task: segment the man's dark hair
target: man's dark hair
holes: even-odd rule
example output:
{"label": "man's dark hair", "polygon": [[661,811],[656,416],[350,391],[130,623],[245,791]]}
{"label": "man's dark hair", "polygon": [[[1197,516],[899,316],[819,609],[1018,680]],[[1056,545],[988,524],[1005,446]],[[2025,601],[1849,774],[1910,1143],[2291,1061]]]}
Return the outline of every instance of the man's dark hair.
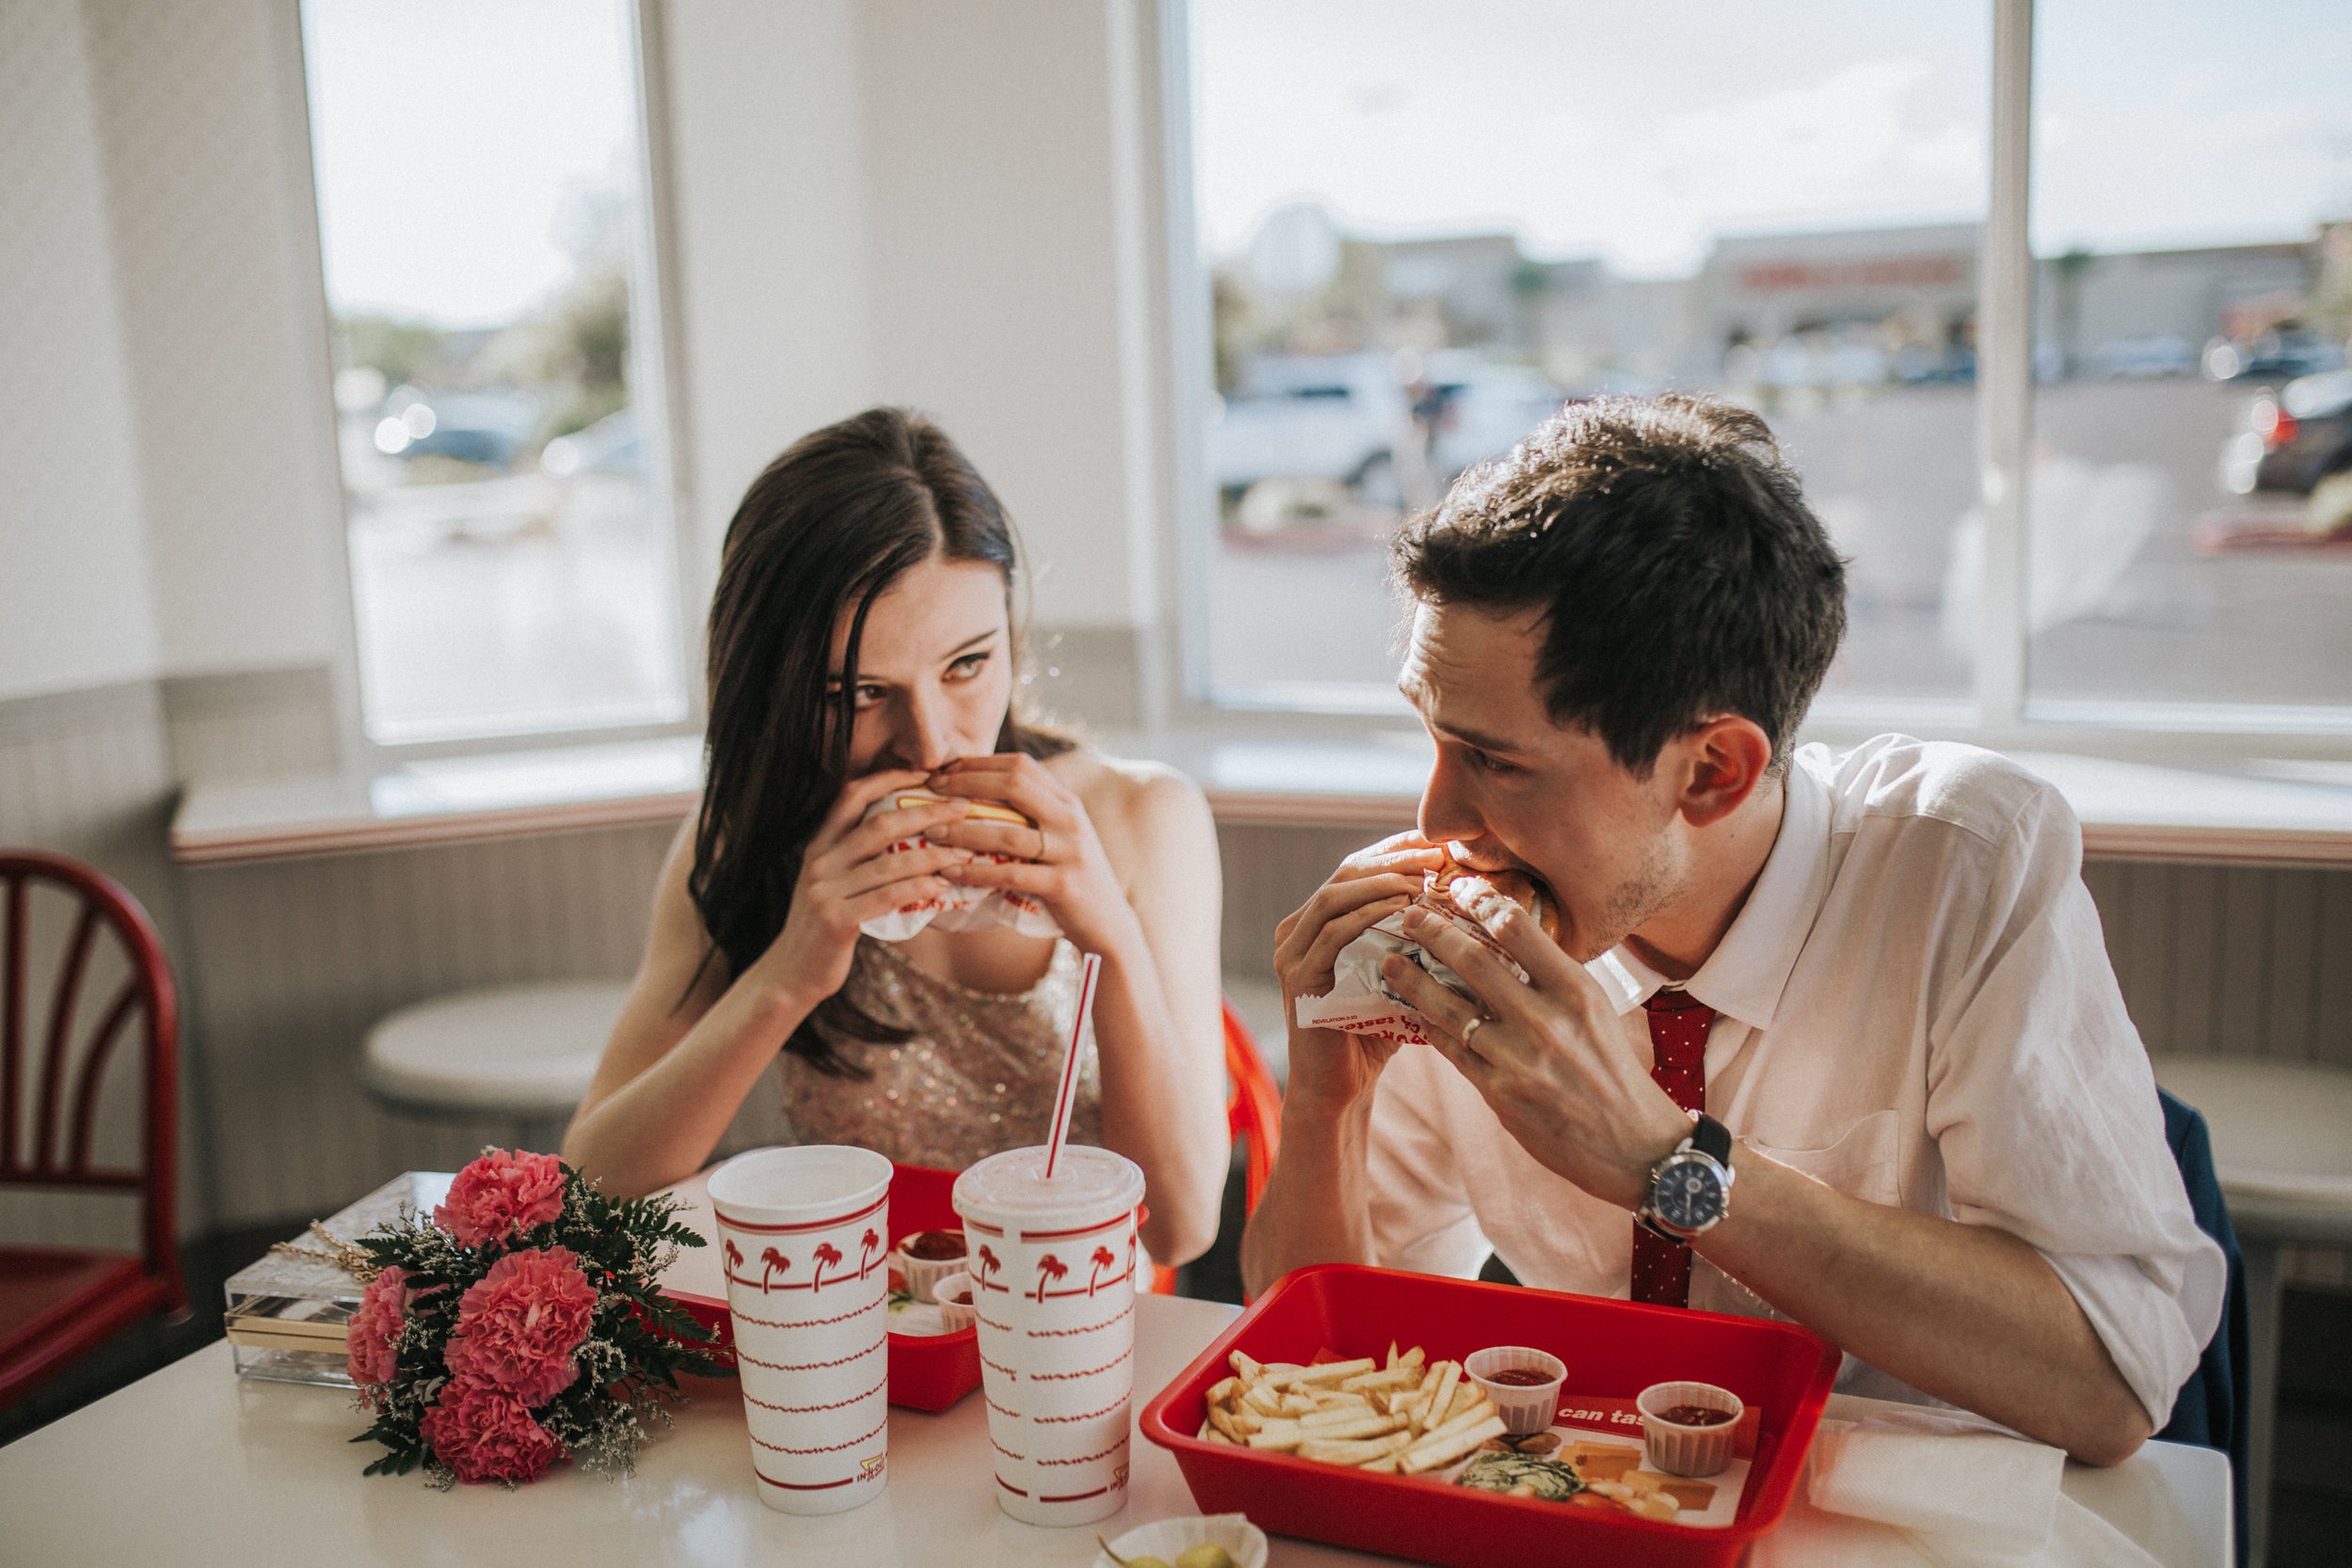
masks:
{"label": "man's dark hair", "polygon": [[1495,611],[1542,610],[1547,626],[1536,675],[1552,719],[1597,734],[1618,764],[1645,778],[1666,742],[1722,714],[1748,717],[1771,736],[1776,770],[1844,636],[1843,564],[1765,422],[1754,413],[1709,398],[1670,393],[1657,398],[1606,397],[1565,406],[1505,457],[1462,475],[1438,507],[1403,530],[1392,549],[1396,578],[1418,598]]}

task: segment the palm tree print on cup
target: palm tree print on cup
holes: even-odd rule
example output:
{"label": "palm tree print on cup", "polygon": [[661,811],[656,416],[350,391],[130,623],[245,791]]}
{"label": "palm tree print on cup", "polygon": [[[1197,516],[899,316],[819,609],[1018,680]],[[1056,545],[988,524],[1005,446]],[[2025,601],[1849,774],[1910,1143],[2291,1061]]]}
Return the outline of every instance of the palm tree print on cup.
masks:
{"label": "palm tree print on cup", "polygon": [[862,1278],[872,1270],[874,1259],[881,1247],[880,1239],[875,1229],[868,1227],[861,1238],[861,1261],[858,1277]]}
{"label": "palm tree print on cup", "polygon": [[744,1261],[743,1254],[734,1241],[730,1237],[723,1241],[723,1257],[724,1260],[725,1272],[730,1275],[735,1275],[741,1267]]}
{"label": "palm tree print on cup", "polygon": [[985,1243],[977,1249],[977,1258],[979,1267],[978,1285],[982,1291],[993,1289],[1001,1291],[1009,1291],[1009,1287],[992,1282],[991,1276],[1001,1269],[1001,1261]]}
{"label": "palm tree print on cup", "polygon": [[1117,1256],[1106,1246],[1097,1246],[1090,1259],[1091,1271],[1087,1292],[1090,1299],[1099,1288],[1104,1271],[1116,1268],[1118,1263]]}
{"label": "palm tree print on cup", "polygon": [[761,1257],[762,1267],[761,1289],[764,1295],[774,1289],[771,1276],[775,1273],[788,1271],[791,1265],[789,1259],[784,1256],[777,1247],[771,1245],[763,1250]]}
{"label": "palm tree print on cup", "polygon": [[1038,1265],[1039,1282],[1032,1297],[1041,1304],[1048,1294],[1047,1286],[1049,1282],[1057,1283],[1068,1275],[1067,1267],[1050,1253],[1040,1258]]}
{"label": "palm tree print on cup", "polygon": [[814,1250],[814,1272],[811,1288],[813,1293],[821,1291],[824,1269],[829,1265],[837,1265],[844,1261],[844,1255],[830,1243],[820,1243]]}

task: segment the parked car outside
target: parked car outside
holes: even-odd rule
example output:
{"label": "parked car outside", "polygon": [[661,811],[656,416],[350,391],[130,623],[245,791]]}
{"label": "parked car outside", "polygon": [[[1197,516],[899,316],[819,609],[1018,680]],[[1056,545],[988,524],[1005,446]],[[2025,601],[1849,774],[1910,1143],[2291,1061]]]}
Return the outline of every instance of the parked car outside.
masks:
{"label": "parked car outside", "polygon": [[2267,333],[2245,342],[2217,338],[2208,344],[2202,359],[2207,378],[2217,381],[2261,378],[2294,378],[2342,369],[2345,363],[2344,344],[2307,331],[2292,329]]}
{"label": "parked car outside", "polygon": [[2249,405],[2247,429],[2230,441],[2223,451],[2223,486],[2237,494],[2266,492],[2307,496],[2333,475],[2352,475],[2352,370],[2337,370],[2292,380],[2275,391],[2261,392]]}
{"label": "parked car outside", "polygon": [[1233,496],[1267,479],[1331,479],[1357,485],[1388,465],[1399,432],[1408,427],[1409,412],[1386,354],[1363,353],[1334,356],[1260,356],[1245,363],[1232,394],[1224,399],[1211,436],[1212,470],[1221,491]]}

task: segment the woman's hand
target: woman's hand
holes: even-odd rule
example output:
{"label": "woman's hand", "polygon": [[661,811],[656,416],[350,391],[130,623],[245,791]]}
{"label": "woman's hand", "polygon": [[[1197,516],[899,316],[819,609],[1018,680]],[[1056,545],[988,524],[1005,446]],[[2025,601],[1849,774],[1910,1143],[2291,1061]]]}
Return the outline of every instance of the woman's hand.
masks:
{"label": "woman's hand", "polygon": [[1026,816],[1035,826],[963,818],[930,827],[927,835],[937,844],[964,851],[966,860],[943,874],[961,886],[1023,893],[1043,903],[1068,938],[1083,951],[1107,955],[1127,950],[1141,939],[1135,912],[1081,800],[1035,759],[1021,754],[996,753],[957,759],[929,777],[929,788],[962,800],[999,801]]}
{"label": "woman's hand", "polygon": [[1336,1111],[1353,1104],[1371,1092],[1379,1072],[1397,1049],[1397,1042],[1302,1027],[1295,1022],[1297,998],[1327,993],[1335,983],[1334,967],[1339,951],[1380,921],[1406,908],[1422,891],[1423,873],[1444,863],[1444,852],[1413,832],[1394,835],[1348,857],[1309,901],[1278,926],[1275,963],[1289,1022],[1290,1069],[1285,1107]]}
{"label": "woman's hand", "polygon": [[924,774],[906,770],[871,774],[847,784],[805,850],[786,925],[752,970],[805,1011],[834,994],[846,983],[863,922],[924,900],[950,896],[954,891],[944,877],[972,860],[971,850],[935,843],[888,854],[889,847],[961,818],[970,806],[959,800],[923,804],[862,820],[873,804],[893,791],[922,786]]}

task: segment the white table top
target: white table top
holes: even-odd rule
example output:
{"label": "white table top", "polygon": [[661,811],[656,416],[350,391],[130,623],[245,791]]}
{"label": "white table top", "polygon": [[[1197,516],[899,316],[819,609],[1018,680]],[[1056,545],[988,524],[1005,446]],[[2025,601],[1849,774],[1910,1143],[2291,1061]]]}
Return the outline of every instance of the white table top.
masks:
{"label": "white table top", "polygon": [[[814,1519],[772,1513],[756,1500],[735,1384],[699,1381],[675,1429],[647,1446],[635,1477],[616,1482],[563,1469],[511,1495],[494,1487],[461,1487],[442,1496],[411,1478],[363,1478],[358,1472],[379,1449],[346,1441],[365,1427],[343,1390],[236,1380],[227,1344],[215,1344],[0,1450],[0,1557],[11,1563],[71,1565],[334,1562],[345,1568],[417,1568],[421,1564],[854,1564],[861,1568],[955,1568],[1091,1562],[1093,1528],[1045,1529],[1010,1521],[994,1504],[981,1402],[970,1398],[939,1416],[892,1409],[890,1484],[881,1500],[844,1514]],[[2152,1443],[2127,1464],[2104,1473],[2069,1465],[2063,1489],[2175,1568],[2227,1568],[2229,1523],[2227,1462],[2214,1451]],[[1148,1295],[1138,1304],[1137,1390],[1161,1388],[1233,1317],[1234,1307]],[[1109,1537],[1149,1520],[1197,1512],[1170,1454],[1136,1435],[1128,1511],[1098,1527]],[[1279,1568],[1389,1561],[1278,1536],[1270,1559]],[[1832,1416],[1866,1415],[1867,1402],[1835,1400]]]}

